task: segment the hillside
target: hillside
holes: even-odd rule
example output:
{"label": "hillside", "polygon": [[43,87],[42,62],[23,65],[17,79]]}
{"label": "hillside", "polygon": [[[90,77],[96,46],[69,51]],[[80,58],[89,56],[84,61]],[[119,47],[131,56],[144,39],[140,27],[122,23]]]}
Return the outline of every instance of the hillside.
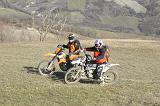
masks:
{"label": "hillside", "polygon": [[[40,16],[46,10],[50,10],[52,11],[56,9],[60,9],[63,15],[64,13],[68,18],[68,24],[71,24],[81,26],[87,26],[94,27],[105,30],[115,31],[119,32],[140,33],[145,33],[146,35],[155,34],[158,36],[160,35],[160,16],[159,18],[160,10],[160,4],[159,0],[32,0],[34,1],[28,0],[1,0],[0,3],[0,7],[9,8],[22,12],[26,14],[30,15],[35,11],[37,16]],[[0,14],[0,17],[4,15]]]}

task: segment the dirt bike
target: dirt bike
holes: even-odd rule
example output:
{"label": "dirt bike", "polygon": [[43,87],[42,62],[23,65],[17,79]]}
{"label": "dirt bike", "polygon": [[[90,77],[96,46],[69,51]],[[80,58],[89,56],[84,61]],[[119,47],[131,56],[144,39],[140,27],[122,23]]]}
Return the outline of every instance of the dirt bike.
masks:
{"label": "dirt bike", "polygon": [[[111,64],[107,63],[103,64],[97,66],[96,64],[90,64],[90,59],[89,61],[86,55],[80,58],[77,58],[70,63],[75,67],[70,68],[65,75],[65,83],[70,84],[76,83],[77,82],[81,79],[86,79],[86,78],[91,80],[95,80],[99,82],[100,83],[107,84],[111,84],[118,80],[118,74],[114,71],[113,71],[110,69],[114,66],[119,66],[119,64]],[[97,71],[97,75],[98,79],[94,79],[93,77],[93,73],[96,69]]]}
{"label": "dirt bike", "polygon": [[67,71],[70,67],[69,63],[68,62],[70,61],[67,61],[67,56],[65,52],[63,51],[65,50],[63,46],[64,45],[58,45],[54,52],[52,53],[48,53],[44,55],[48,57],[48,56],[52,58],[49,60],[44,60],[40,62],[38,66],[38,70],[40,74],[45,76],[50,75],[52,75],[55,71],[56,70],[55,66],[56,58],[58,63],[58,64],[61,70],[63,71]]}

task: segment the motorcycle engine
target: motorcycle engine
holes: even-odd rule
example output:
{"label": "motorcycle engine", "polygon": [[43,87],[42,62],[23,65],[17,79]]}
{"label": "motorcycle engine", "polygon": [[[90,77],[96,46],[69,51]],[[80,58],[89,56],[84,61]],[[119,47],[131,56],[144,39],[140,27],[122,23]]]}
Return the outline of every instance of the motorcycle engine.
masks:
{"label": "motorcycle engine", "polygon": [[88,78],[93,78],[93,72],[96,68],[96,64],[87,64],[86,68],[85,71],[86,69],[86,74]]}

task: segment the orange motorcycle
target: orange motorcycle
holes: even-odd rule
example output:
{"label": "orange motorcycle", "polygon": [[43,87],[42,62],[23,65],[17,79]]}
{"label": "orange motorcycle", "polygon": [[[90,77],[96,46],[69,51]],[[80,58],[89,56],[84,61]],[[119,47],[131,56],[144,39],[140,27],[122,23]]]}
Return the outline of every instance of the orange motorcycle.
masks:
{"label": "orange motorcycle", "polygon": [[65,49],[62,45],[58,45],[54,52],[52,53],[48,53],[44,55],[48,57],[48,56],[52,58],[49,60],[43,60],[43,61],[39,63],[38,68],[38,70],[41,75],[46,75],[44,76],[51,75],[56,71],[55,63],[58,63],[59,67],[62,71],[66,71],[73,66],[71,65],[69,59],[69,55],[66,55],[65,51],[64,53]]}

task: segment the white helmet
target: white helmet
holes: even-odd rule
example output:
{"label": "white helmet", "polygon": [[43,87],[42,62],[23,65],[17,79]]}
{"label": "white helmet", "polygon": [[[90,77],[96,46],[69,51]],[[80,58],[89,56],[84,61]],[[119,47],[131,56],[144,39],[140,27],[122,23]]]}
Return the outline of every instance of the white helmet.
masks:
{"label": "white helmet", "polygon": [[73,42],[75,38],[75,35],[73,34],[69,34],[68,36],[69,42]]}
{"label": "white helmet", "polygon": [[102,47],[103,45],[103,44],[102,40],[98,39],[95,41],[95,47],[98,48]]}

